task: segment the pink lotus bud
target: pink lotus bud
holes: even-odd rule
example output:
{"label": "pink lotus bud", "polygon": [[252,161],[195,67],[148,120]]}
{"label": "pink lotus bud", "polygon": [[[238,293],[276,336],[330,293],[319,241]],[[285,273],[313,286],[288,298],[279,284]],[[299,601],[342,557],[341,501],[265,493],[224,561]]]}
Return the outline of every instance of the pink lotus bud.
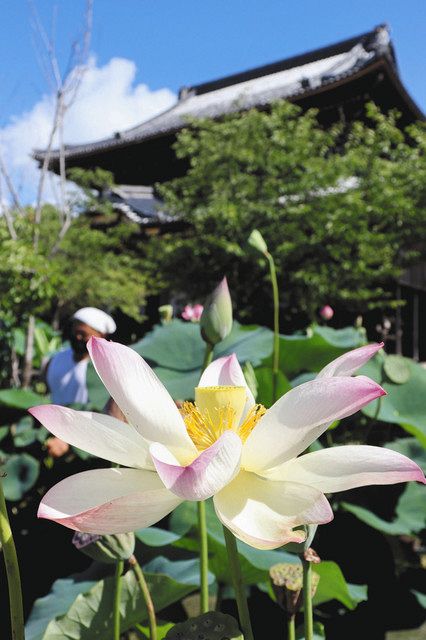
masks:
{"label": "pink lotus bud", "polygon": [[328,305],[325,305],[320,309],[319,314],[323,319],[327,321],[331,319],[334,315],[334,311],[332,307]]}
{"label": "pink lotus bud", "polygon": [[193,307],[190,305],[186,305],[181,315],[184,320],[191,321],[193,318]]}

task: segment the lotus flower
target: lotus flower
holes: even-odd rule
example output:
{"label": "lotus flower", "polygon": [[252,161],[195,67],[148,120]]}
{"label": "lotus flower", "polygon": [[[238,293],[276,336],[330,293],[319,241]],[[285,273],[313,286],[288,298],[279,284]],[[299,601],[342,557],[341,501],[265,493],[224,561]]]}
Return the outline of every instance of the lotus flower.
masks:
{"label": "lotus flower", "polygon": [[414,480],[424,481],[423,473],[416,464],[404,456],[389,449],[369,446],[342,446],[298,456],[336,420],[348,416],[385,393],[378,384],[364,376],[351,377],[352,373],[372,356],[382,345],[369,345],[348,353],[330,363],[316,378],[289,391],[268,410],[255,403],[235,355],[217,359],[205,371],[195,392],[195,403],[185,403],[180,411],[147,363],[132,348],[93,337],[87,345],[94,365],[109,392],[126,417],[128,424],[109,416],[52,405],[35,407],[30,412],[55,435],[75,446],[125,467],[90,470],[67,478],[48,491],[40,504],[38,516],[55,521],[75,530],[98,534],[128,532],[156,523],[184,500],[200,501],[213,496],[217,516],[238,538],[259,549],[272,549],[292,541],[301,542],[305,532],[293,529],[303,524],[323,524],[333,519],[332,510],[324,494],[369,484],[385,484]]}
{"label": "lotus flower", "polygon": [[204,309],[203,305],[199,304],[195,304],[194,306],[190,305],[186,305],[181,315],[185,320],[193,322],[199,322]]}

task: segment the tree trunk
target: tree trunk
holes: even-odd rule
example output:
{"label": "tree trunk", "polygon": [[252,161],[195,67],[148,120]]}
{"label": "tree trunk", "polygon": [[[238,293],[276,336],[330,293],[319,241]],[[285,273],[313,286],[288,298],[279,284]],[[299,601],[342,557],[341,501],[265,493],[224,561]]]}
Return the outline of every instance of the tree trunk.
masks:
{"label": "tree trunk", "polygon": [[23,388],[28,388],[31,382],[33,371],[34,340],[35,326],[35,318],[32,314],[28,320],[27,332],[26,341],[26,346],[24,358],[24,363],[22,380],[22,384]]}

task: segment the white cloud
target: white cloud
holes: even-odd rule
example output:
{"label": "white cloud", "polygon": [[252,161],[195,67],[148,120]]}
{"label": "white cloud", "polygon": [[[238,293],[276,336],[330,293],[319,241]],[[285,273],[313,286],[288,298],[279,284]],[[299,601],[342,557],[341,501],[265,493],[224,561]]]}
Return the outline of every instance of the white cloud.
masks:
{"label": "white cloud", "polygon": [[[151,91],[146,84],[135,84],[136,66],[133,61],[122,58],[113,58],[101,68],[97,66],[95,58],[91,58],[76,100],[66,115],[64,125],[64,139],[66,143],[72,144],[97,140],[111,135],[116,131],[132,127],[152,117],[171,106],[176,100],[175,94],[167,88]],[[32,149],[45,147],[48,139],[53,118],[54,102],[53,95],[46,94],[27,112],[14,116],[6,126],[0,129],[0,142],[4,158],[24,203],[33,201],[38,180],[38,171],[35,163],[31,158]]]}

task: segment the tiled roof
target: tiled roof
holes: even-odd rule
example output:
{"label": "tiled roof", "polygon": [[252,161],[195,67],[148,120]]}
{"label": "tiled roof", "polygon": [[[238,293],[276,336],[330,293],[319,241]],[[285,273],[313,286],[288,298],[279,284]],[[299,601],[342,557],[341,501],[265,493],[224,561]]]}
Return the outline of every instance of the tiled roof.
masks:
{"label": "tiled roof", "polygon": [[123,185],[119,185],[112,188],[107,197],[112,203],[115,209],[122,211],[131,220],[145,226],[161,224],[174,223],[177,219],[164,212],[162,202],[155,197],[152,187],[147,186]]}
{"label": "tiled roof", "polygon": [[[87,144],[66,146],[65,156],[71,157],[93,153],[104,150],[124,146],[178,131],[186,124],[188,118],[216,118],[226,114],[255,107],[265,106],[279,99],[302,97],[325,86],[331,86],[356,74],[363,69],[373,64],[379,59],[386,59],[397,75],[396,64],[393,47],[386,26],[380,26],[372,31],[355,38],[269,65],[200,85],[181,89],[178,100],[175,105],[157,116],[137,126],[125,131],[116,133],[114,137]],[[44,153],[40,151],[34,154],[37,159],[42,160]],[[53,152],[52,161],[56,158],[58,152]]]}

